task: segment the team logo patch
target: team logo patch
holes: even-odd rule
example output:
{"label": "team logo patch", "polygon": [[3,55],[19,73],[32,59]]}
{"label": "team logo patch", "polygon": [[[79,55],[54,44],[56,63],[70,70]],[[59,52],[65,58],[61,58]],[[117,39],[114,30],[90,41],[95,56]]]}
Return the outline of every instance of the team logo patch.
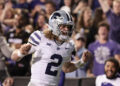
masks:
{"label": "team logo patch", "polygon": [[51,46],[51,43],[47,43],[48,46]]}
{"label": "team logo patch", "polygon": [[65,48],[66,50],[70,48]]}
{"label": "team logo patch", "polygon": [[58,48],[57,46],[57,50],[60,50],[59,46]]}

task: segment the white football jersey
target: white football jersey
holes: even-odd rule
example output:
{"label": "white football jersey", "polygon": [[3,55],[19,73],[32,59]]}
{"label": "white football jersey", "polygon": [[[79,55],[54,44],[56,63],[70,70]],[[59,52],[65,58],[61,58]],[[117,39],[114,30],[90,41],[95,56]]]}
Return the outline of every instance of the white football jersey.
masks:
{"label": "white football jersey", "polygon": [[39,82],[40,83],[51,85],[57,85],[59,80],[61,70],[63,63],[71,60],[72,50],[73,52],[74,47],[71,42],[66,42],[60,45],[57,45],[55,41],[53,40],[51,40],[45,37],[43,33],[39,31],[36,31],[32,33],[29,39],[29,43],[30,43],[35,46],[36,46],[36,50],[33,56],[33,60],[31,70],[32,75],[31,76],[31,80],[35,80]]}
{"label": "white football jersey", "polygon": [[108,79],[105,74],[103,75],[99,75],[96,79],[96,86],[119,86],[120,81],[120,77],[119,77],[115,79]]}

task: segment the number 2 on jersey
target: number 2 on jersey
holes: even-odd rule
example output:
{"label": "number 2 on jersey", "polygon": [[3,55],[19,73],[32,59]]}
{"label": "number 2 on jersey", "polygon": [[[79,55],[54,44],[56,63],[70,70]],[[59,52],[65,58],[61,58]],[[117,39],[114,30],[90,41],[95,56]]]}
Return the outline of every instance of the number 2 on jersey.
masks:
{"label": "number 2 on jersey", "polygon": [[50,59],[54,60],[57,59],[59,61],[57,63],[53,62],[48,63],[45,73],[46,74],[54,76],[58,75],[57,74],[58,70],[56,70],[52,71],[51,68],[53,67],[57,67],[61,65],[63,59],[61,55],[55,54],[53,55],[52,55]]}

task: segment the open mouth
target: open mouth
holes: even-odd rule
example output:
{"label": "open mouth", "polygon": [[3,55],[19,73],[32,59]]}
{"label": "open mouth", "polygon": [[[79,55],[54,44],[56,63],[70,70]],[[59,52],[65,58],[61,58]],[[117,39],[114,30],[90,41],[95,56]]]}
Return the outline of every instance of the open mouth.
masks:
{"label": "open mouth", "polygon": [[68,31],[61,31],[62,35],[68,35]]}
{"label": "open mouth", "polygon": [[113,74],[113,72],[111,71],[107,71],[107,75],[110,76],[114,75]]}

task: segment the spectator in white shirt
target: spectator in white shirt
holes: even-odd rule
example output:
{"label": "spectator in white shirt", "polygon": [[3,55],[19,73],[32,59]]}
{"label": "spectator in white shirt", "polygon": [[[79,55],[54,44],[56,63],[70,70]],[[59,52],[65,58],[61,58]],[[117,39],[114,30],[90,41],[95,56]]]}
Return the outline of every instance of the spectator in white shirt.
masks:
{"label": "spectator in white shirt", "polygon": [[118,77],[117,73],[118,75],[119,66],[120,68],[118,61],[113,58],[106,60],[104,68],[105,72],[105,74],[101,75],[99,75],[96,79],[96,86],[118,86],[120,82],[120,77]]}

